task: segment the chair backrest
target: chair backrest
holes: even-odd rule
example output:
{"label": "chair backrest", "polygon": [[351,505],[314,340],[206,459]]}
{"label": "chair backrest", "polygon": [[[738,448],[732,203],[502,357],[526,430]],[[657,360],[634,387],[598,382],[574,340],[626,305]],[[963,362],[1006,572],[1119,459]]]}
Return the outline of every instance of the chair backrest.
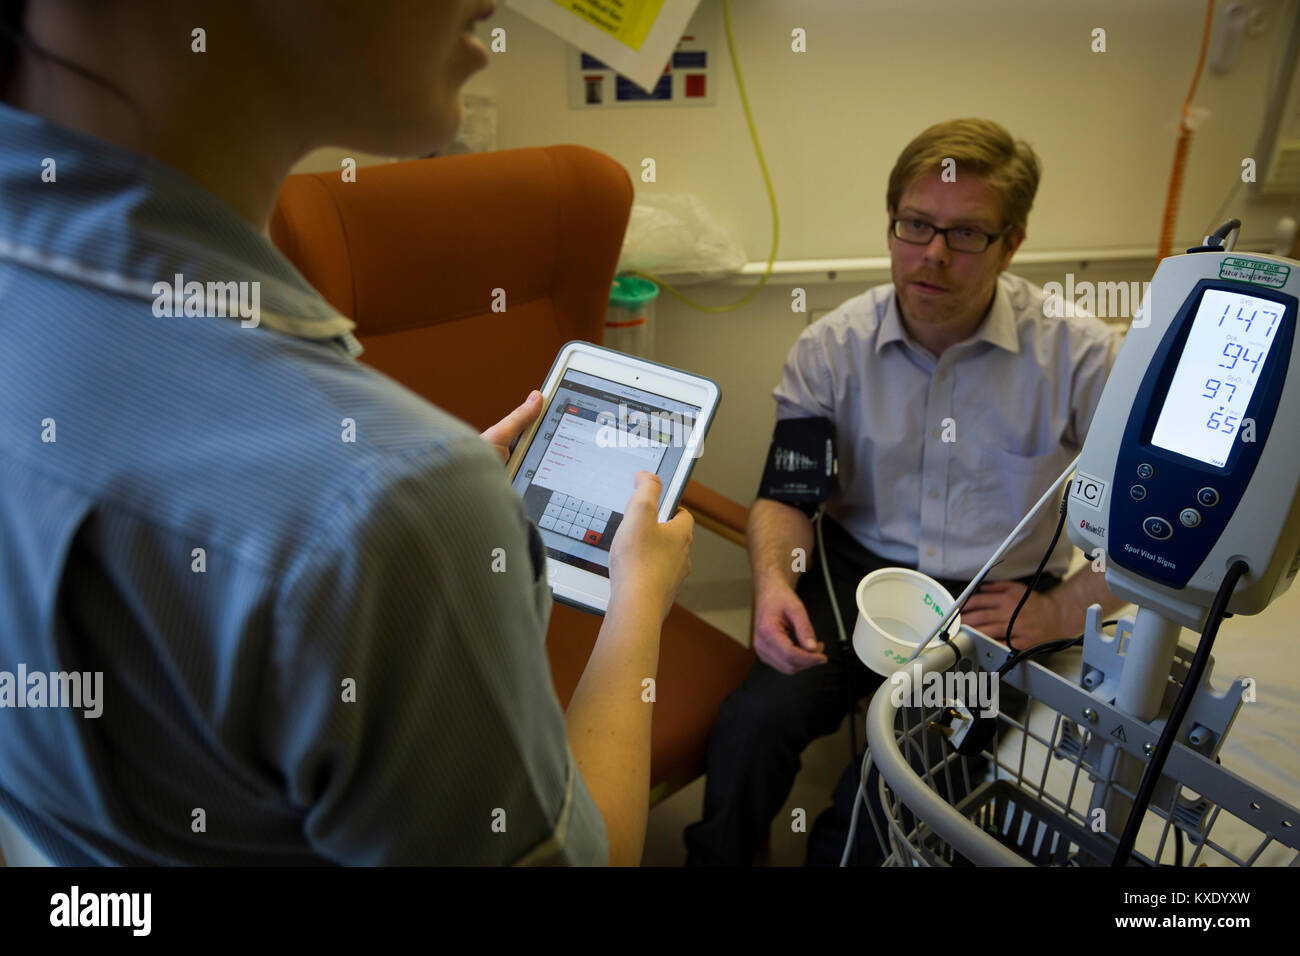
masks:
{"label": "chair backrest", "polygon": [[298,174],[285,180],[271,223],[271,239],[330,303],[357,323],[357,335],[366,349],[361,359],[481,430],[520,404],[530,388],[540,386],[562,344],[572,339],[601,342],[608,297],[632,204],[633,188],[625,169],[609,157],[584,147],[565,145],[401,162],[356,170],[356,182],[345,182],[340,173]]}

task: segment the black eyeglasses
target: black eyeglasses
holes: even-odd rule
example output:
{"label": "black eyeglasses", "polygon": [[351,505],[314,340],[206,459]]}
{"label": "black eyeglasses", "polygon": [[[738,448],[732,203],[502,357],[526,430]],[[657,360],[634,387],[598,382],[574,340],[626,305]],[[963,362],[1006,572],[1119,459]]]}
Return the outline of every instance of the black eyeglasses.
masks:
{"label": "black eyeglasses", "polygon": [[942,234],[946,245],[951,251],[970,253],[982,253],[996,240],[1011,230],[1010,225],[994,235],[966,227],[952,227],[941,229],[923,220],[895,218],[891,220],[891,232],[900,240],[911,244],[928,245],[936,233]]}

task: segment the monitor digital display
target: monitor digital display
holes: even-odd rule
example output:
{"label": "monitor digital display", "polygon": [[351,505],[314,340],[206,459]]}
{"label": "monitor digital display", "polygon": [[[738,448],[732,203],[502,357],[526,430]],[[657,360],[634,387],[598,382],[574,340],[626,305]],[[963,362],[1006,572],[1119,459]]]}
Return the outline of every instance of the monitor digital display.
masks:
{"label": "monitor digital display", "polygon": [[1207,288],[1203,295],[1159,414],[1150,444],[1220,468],[1225,467],[1234,439],[1242,427],[1243,419],[1278,329],[1284,306],[1271,300],[1233,291]]}

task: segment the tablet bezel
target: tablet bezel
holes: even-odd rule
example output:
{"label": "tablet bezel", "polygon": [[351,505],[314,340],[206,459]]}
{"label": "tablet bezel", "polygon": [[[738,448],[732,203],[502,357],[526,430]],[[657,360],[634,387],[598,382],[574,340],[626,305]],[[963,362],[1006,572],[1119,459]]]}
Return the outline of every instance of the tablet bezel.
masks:
{"label": "tablet bezel", "polygon": [[[686,484],[702,451],[702,447],[720,400],[720,389],[713,379],[575,339],[565,344],[554,361],[542,387],[543,409],[535,421],[516,443],[507,465],[507,474],[513,490],[517,474],[548,413],[565,373],[571,369],[604,378],[614,383],[655,393],[668,399],[687,403],[701,408],[686,449],[672,477],[666,481],[658,516],[660,523],[668,520],[676,511]],[[554,600],[601,616],[606,612],[610,597],[610,579],[553,559],[547,554],[547,576]]]}

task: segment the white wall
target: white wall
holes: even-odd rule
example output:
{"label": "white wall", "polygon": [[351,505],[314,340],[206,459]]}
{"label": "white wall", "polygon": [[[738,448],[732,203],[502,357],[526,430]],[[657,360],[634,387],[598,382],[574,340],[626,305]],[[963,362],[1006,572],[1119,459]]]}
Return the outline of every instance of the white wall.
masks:
{"label": "white wall", "polygon": [[[747,92],[781,211],[780,259],[885,256],[884,193],[888,174],[900,149],[929,123],[960,116],[991,117],[1034,146],[1045,169],[1022,254],[1156,246],[1181,107],[1195,67],[1206,6],[1201,1],[1166,0],[732,0],[734,34]],[[504,5],[477,33],[504,27],[509,47],[464,88],[497,99],[499,149],[573,142],[601,150],[626,166],[639,194],[693,192],[743,243],[749,260],[767,260],[771,231],[768,206],[725,47],[720,0],[704,0],[693,23],[716,30],[713,108],[570,111],[564,75],[570,48]],[[719,315],[699,314],[662,295],[659,301],[656,359],[710,374],[723,386],[723,404],[696,477],[748,505],[756,487],[773,420],[770,396],[787,349],[809,317],[790,313],[789,284],[777,283],[740,311]],[[1244,41],[1236,69],[1224,76],[1205,70],[1193,104],[1209,111],[1192,142],[1175,250],[1198,240],[1254,150],[1286,17],[1295,15],[1296,0],[1247,0],[1267,16],[1268,30]],[[1063,281],[1066,270],[1095,281],[1149,280],[1152,263],[1130,259],[1118,265],[1053,262],[1035,268],[1011,267],[1039,281]],[[747,566],[740,551],[700,534],[692,586],[744,579]],[[1246,220],[1242,246],[1269,239],[1280,214],[1297,212],[1297,200],[1248,203],[1244,187],[1228,211]],[[810,309],[829,309],[878,279],[857,274],[851,281],[808,283]],[[745,284],[723,283],[691,292],[713,303],[740,297]],[[338,168],[339,150],[310,156],[299,169]],[[807,30],[808,53],[790,52],[790,33],[797,26]],[[640,183],[641,160],[656,159],[658,182]],[[1107,52],[1091,53],[1091,30],[1106,29]]]}
{"label": "white wall", "polygon": [[[1177,121],[1196,61],[1206,5],[1191,0],[936,0],[732,0],[732,21],[746,87],[782,209],[782,257],[803,258],[884,253],[880,221],[886,177],[901,147],[930,122],[966,115],[993,118],[1037,148],[1046,171],[1026,251],[1156,243]],[[725,48],[715,69],[716,106],[702,109],[570,111],[563,82],[567,46],[504,6],[481,30],[504,26],[510,47],[465,88],[499,98],[500,148],[563,142],[587,144],[617,158],[636,178],[643,156],[656,157],[660,181],[643,189],[696,192],[743,239],[751,259],[765,258],[771,223]],[[1245,41],[1234,72],[1203,74],[1194,105],[1211,111],[1195,139],[1185,187],[1184,236],[1193,239],[1239,175],[1241,159],[1254,151],[1281,17],[1293,4],[1255,0],[1271,16],[1271,31]],[[704,0],[695,18],[721,26],[721,0]],[[798,25],[808,32],[808,53],[790,53],[790,31]],[[1090,53],[1090,31],[1097,26],[1107,30],[1107,53]],[[1271,233],[1271,222],[1257,221],[1246,238]]]}

